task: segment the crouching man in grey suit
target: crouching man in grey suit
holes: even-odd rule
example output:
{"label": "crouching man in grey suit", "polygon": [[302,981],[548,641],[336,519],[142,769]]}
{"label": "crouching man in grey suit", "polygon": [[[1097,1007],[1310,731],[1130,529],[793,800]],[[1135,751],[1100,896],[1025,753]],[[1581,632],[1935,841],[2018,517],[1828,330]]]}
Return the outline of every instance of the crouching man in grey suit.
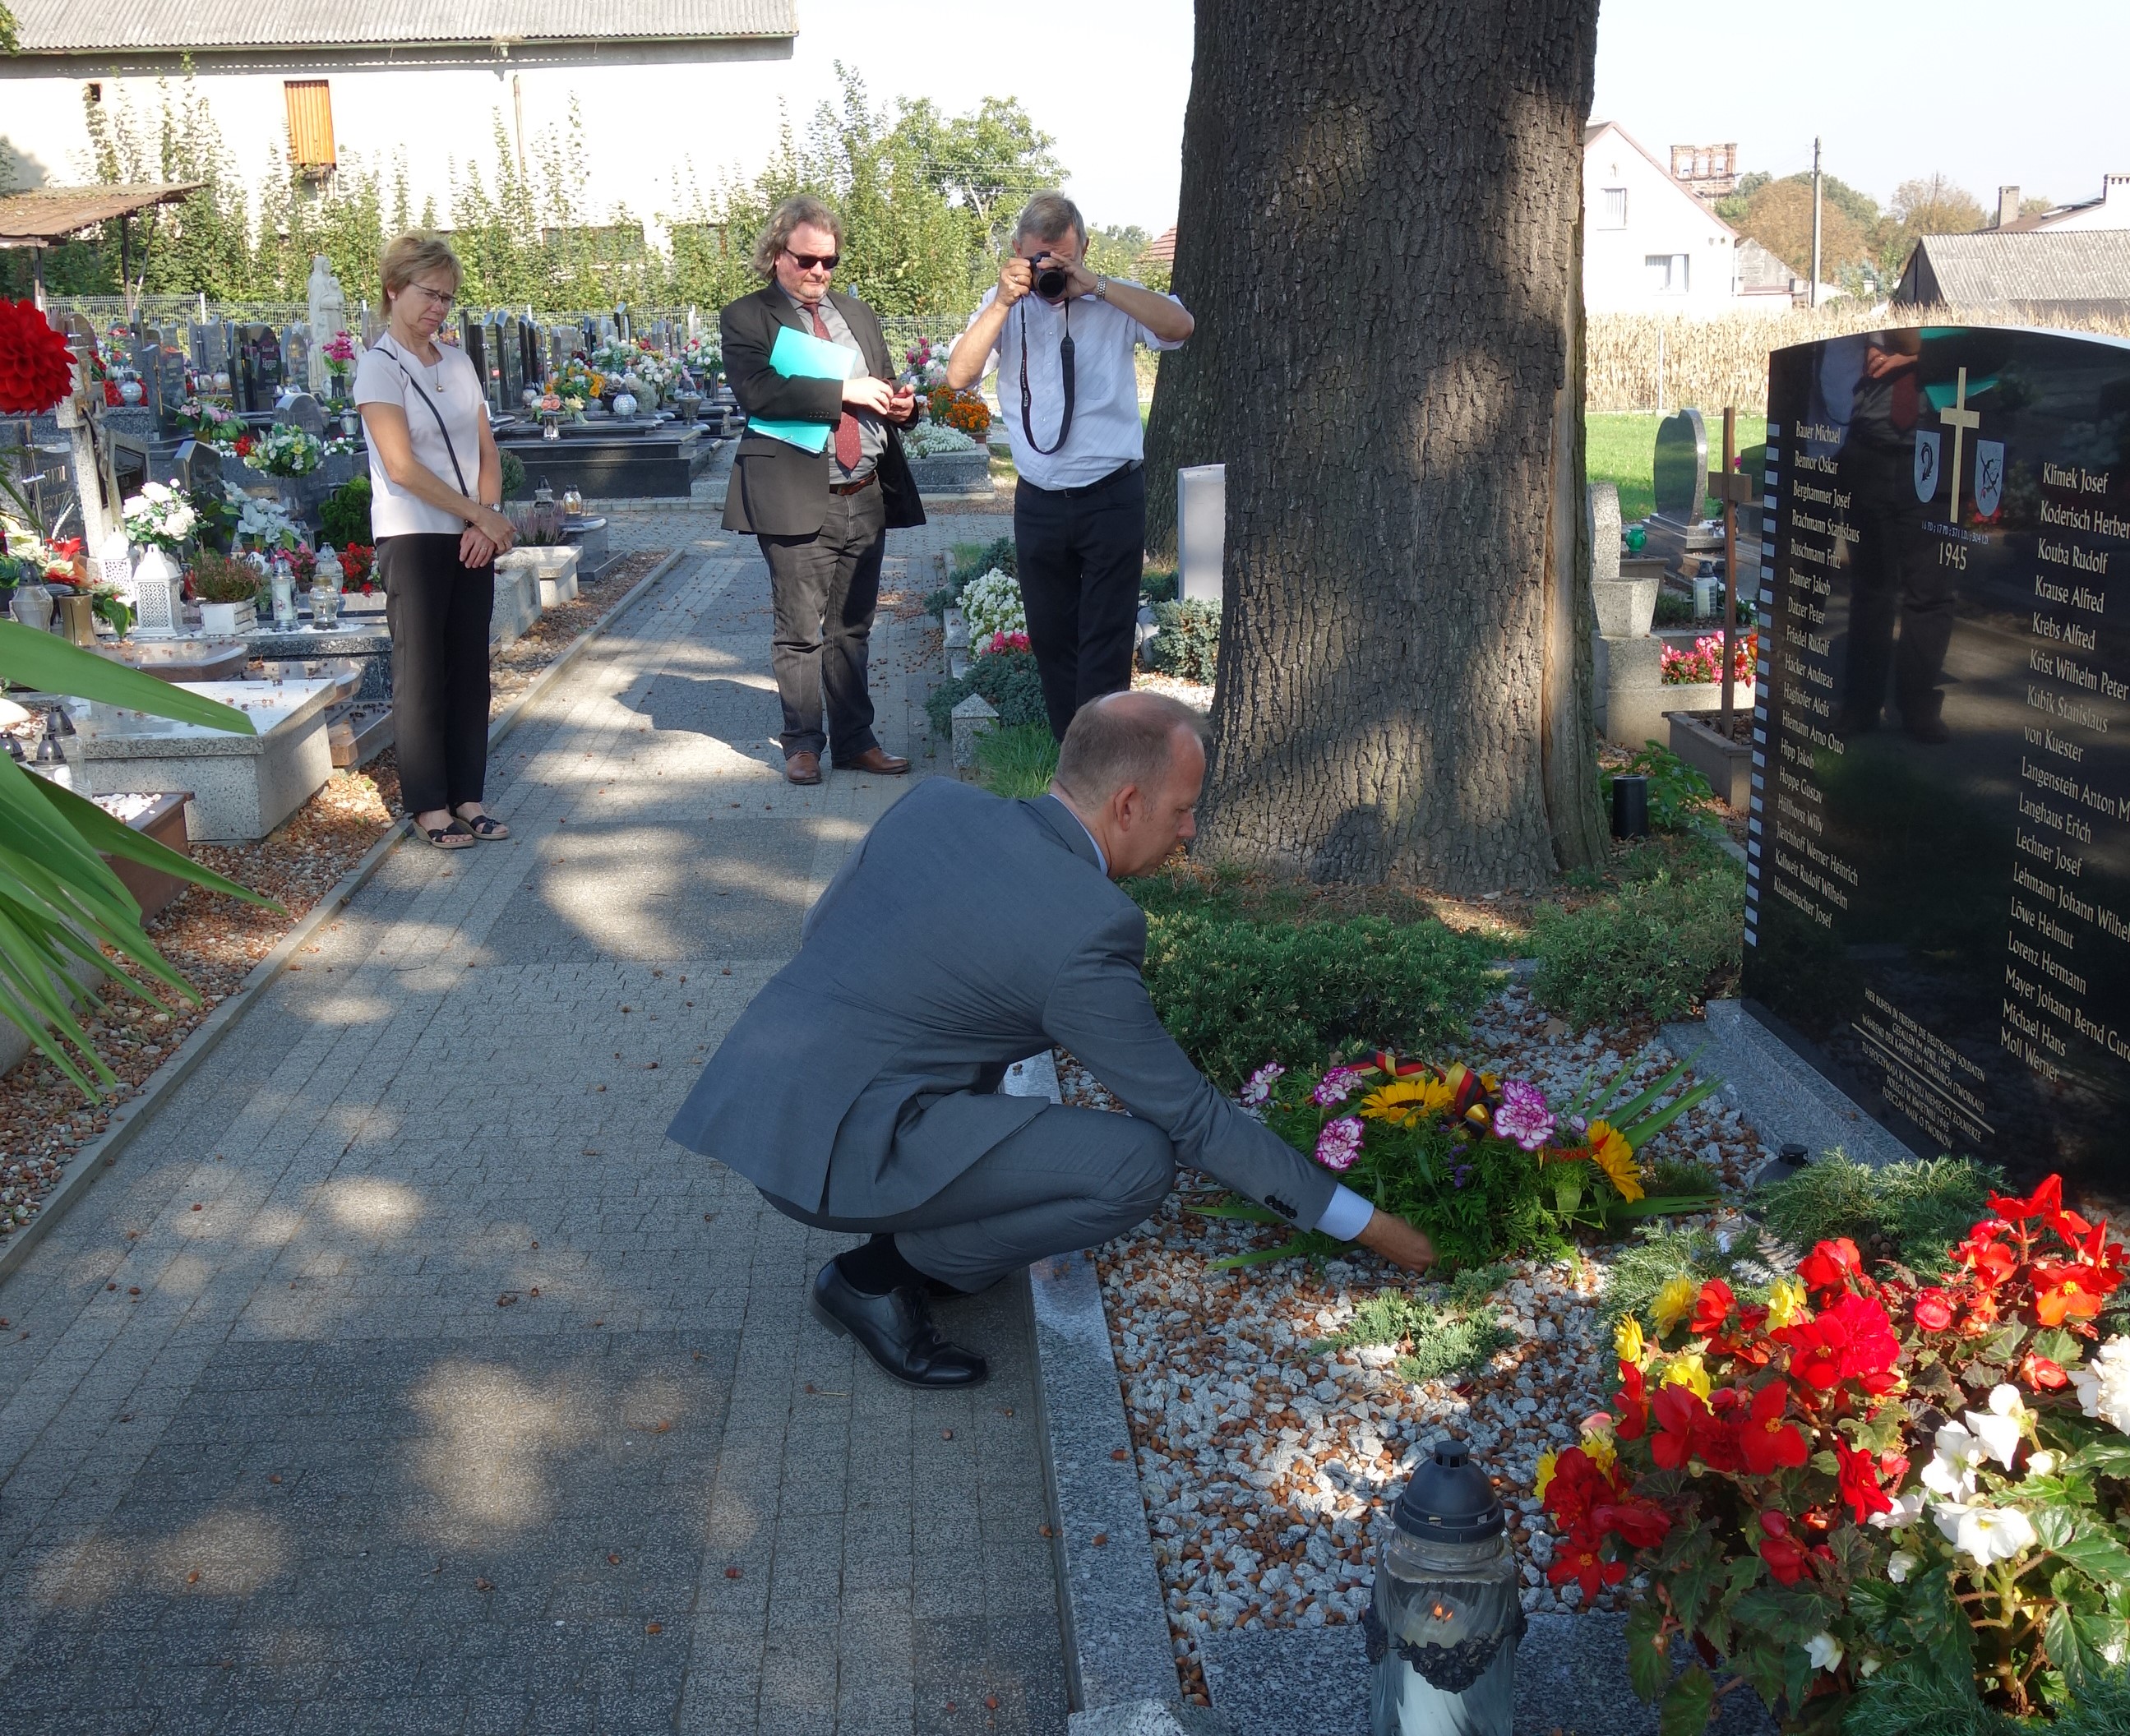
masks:
{"label": "crouching man in grey suit", "polygon": [[[1142,912],[1111,880],[1149,871],[1192,836],[1206,757],[1196,713],[1158,695],[1123,693],[1091,702],[1070,723],[1050,794],[1033,801],[1007,801],[943,779],[924,783],[881,819],[809,913],[800,951],[756,997],[713,1057],[670,1129],[671,1137],[740,1171],[783,1214],[805,1223],[872,1238],[829,1261],[814,1282],[813,1312],[898,1379],[924,1388],[968,1386],[986,1377],[983,1358],[941,1338],[928,1299],[976,1292],[1038,1257],[1100,1243],[1144,1220],[1170,1190],[1179,1162],[1201,1170],[1297,1224],[1354,1241],[1415,1271],[1434,1261],[1427,1236],[1357,1196],[1239,1109],[1196,1071],[1156,1017],[1141,975],[1147,929]],[[1131,1112],[1129,1117],[996,1093],[1009,1064],[1055,1044],[1068,1048]]]}

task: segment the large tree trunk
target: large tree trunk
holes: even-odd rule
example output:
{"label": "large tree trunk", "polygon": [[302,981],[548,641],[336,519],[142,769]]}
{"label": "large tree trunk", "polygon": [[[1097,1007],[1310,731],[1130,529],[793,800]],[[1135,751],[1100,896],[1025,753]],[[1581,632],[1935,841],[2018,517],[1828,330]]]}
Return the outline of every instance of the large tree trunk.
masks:
{"label": "large tree trunk", "polygon": [[1339,880],[1373,882],[1395,872],[1451,889],[1531,885],[1603,849],[1591,756],[1588,568],[1581,425],[1581,152],[1593,69],[1597,0],[1465,0],[1386,7],[1352,0],[1198,0],[1193,86],[1187,117],[1175,289],[1198,319],[1193,342],[1163,360],[1149,438],[1153,522],[1172,536],[1175,465],[1221,460],[1228,478],[1225,600],[1214,764],[1201,832],[1206,854]]}

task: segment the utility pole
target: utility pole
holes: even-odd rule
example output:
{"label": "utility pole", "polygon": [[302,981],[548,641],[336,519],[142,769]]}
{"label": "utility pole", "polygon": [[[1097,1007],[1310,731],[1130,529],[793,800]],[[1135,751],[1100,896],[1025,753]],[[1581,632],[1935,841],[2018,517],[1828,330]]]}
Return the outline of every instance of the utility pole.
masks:
{"label": "utility pole", "polygon": [[1812,187],[1812,193],[1811,273],[1808,291],[1808,307],[1816,309],[1819,303],[1819,287],[1822,277],[1822,198],[1820,138],[1815,137]]}

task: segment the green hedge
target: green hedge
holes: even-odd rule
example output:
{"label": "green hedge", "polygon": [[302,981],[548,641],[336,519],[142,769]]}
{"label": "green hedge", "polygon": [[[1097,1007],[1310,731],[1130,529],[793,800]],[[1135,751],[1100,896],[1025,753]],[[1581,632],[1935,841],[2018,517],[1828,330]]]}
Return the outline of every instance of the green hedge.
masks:
{"label": "green hedge", "polygon": [[1149,909],[1145,979],[1156,1009],[1168,1031],[1216,1085],[1231,1090],[1267,1060],[1292,1066],[1321,1064],[1330,1048],[1358,1042],[1424,1052],[1455,1033],[1496,986],[1489,944],[1431,922],[1399,923],[1378,916],[1301,923],[1261,922],[1184,909]]}
{"label": "green hedge", "polygon": [[1660,1021],[1680,1017],[1712,987],[1739,971],[1742,951],[1744,875],[1732,859],[1711,850],[1704,859],[1662,870],[1654,878],[1623,887],[1617,896],[1571,913],[1553,904],[1540,906],[1534,926],[1533,950],[1540,963],[1532,988],[1538,1000],[1574,1026],[1617,1023],[1638,1013]]}

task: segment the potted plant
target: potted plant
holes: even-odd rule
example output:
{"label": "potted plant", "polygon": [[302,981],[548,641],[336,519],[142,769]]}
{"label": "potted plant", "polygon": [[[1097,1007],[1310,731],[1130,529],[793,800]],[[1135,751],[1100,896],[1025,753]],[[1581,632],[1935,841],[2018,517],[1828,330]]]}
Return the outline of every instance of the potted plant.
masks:
{"label": "potted plant", "polygon": [[196,559],[190,577],[191,589],[201,608],[203,632],[213,635],[236,636],[250,632],[257,622],[256,600],[260,586],[260,573],[247,560],[203,553]]}

